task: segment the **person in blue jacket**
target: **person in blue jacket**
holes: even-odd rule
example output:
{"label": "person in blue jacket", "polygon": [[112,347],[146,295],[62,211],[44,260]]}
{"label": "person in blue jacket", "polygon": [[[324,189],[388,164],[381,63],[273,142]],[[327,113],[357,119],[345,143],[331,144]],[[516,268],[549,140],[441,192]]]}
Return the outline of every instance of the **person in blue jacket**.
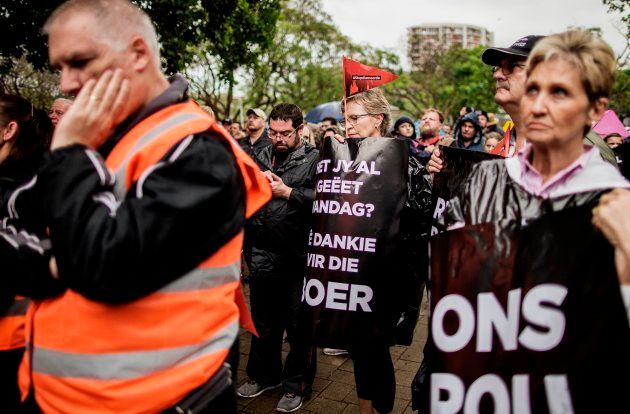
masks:
{"label": "person in blue jacket", "polygon": [[484,140],[481,126],[478,120],[477,115],[474,111],[466,114],[459,120],[455,127],[453,136],[454,140],[450,147],[452,147],[484,152]]}

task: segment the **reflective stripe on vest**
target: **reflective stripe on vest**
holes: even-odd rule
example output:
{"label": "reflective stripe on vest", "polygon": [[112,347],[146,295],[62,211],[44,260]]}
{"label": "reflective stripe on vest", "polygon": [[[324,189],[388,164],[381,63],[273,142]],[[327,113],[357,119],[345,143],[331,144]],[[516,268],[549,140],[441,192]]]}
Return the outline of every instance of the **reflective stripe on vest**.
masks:
{"label": "reflective stripe on vest", "polygon": [[[238,332],[239,309],[235,303],[241,291],[240,280],[240,259],[243,236],[242,230],[196,268],[154,293],[129,303],[112,305],[94,302],[72,291],[66,291],[62,296],[38,302],[29,314],[33,332],[31,358],[25,358],[20,374],[20,386],[24,396],[29,387],[28,372],[31,368],[36,400],[44,412],[135,413],[158,412],[171,407],[193,390],[203,384],[220,368]],[[268,183],[253,161],[193,102],[189,101],[163,109],[143,120],[118,142],[105,162],[115,172],[119,187],[117,194],[122,199],[143,174],[148,172],[186,137],[208,130],[217,133],[229,142],[244,180],[246,189],[247,210],[260,208],[271,196]]]}
{"label": "reflective stripe on vest", "polygon": [[168,369],[175,366],[184,365],[196,359],[230,347],[239,329],[237,322],[233,322],[209,340],[198,344],[159,350],[91,355],[68,353],[40,348],[35,349],[32,356],[32,362],[33,370],[41,374],[47,374],[62,377],[95,379],[104,380],[131,379],[149,375],[157,371]]}
{"label": "reflective stripe on vest", "polygon": [[16,297],[13,302],[4,312],[0,317],[0,351],[21,348],[25,346],[25,338],[24,334],[25,324],[25,316],[31,303],[30,299],[21,297]]}

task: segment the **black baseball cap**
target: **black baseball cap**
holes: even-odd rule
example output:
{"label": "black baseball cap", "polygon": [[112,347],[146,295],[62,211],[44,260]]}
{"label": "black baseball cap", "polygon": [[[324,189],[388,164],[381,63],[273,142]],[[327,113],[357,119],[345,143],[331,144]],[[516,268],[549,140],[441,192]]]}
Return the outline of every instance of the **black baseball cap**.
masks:
{"label": "black baseball cap", "polygon": [[527,57],[537,42],[546,36],[532,35],[528,35],[517,40],[509,48],[488,48],[481,54],[481,60],[486,64],[492,66],[498,66],[501,64],[501,60],[508,55],[510,56]]}

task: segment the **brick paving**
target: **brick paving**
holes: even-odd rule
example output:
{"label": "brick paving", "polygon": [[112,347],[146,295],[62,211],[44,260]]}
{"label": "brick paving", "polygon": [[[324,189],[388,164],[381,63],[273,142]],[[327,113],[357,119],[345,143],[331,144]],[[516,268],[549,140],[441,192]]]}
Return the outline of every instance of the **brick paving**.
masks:
{"label": "brick paving", "polygon": [[[325,355],[318,349],[317,371],[312,394],[304,403],[301,409],[295,412],[302,414],[318,413],[335,414],[350,414],[359,413],[358,401],[354,385],[353,366],[352,361],[346,357]],[[420,317],[416,326],[413,343],[408,347],[398,345],[391,348],[391,352],[396,374],[396,398],[393,413],[414,413],[411,409],[411,382],[419,367],[422,357],[422,350],[427,337],[427,317],[426,300],[423,301]],[[281,388],[264,393],[257,398],[249,399],[238,398],[239,413],[256,414],[262,414],[275,413],[275,407],[282,395]],[[246,379],[245,367],[248,359],[251,335],[247,331],[240,334],[240,362],[238,370],[238,385],[242,384]],[[288,344],[284,343],[283,359],[288,351]]]}

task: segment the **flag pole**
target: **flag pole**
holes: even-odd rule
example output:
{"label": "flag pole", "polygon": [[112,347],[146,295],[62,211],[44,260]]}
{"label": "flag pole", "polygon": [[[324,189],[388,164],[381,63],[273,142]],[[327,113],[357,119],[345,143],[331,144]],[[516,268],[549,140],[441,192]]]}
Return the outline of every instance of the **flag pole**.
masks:
{"label": "flag pole", "polygon": [[347,110],[346,112],[347,107],[347,103],[346,98],[347,94],[346,87],[346,82],[347,84],[345,77],[346,76],[345,69],[345,56],[346,55],[342,56],[342,61],[343,83],[343,102],[344,130],[344,137],[348,139],[347,126],[348,128]]}

